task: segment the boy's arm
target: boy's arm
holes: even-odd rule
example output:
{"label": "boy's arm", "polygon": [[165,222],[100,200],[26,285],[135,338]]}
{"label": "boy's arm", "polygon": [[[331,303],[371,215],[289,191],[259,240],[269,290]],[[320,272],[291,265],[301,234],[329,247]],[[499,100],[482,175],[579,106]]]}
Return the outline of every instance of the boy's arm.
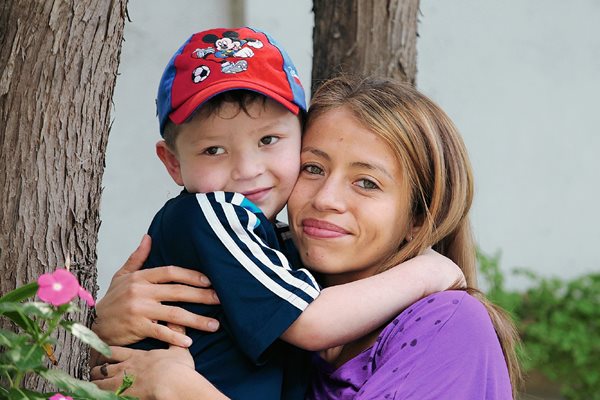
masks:
{"label": "boy's arm", "polygon": [[[228,326],[240,346],[250,358],[258,362],[264,352],[279,337],[301,348],[310,349],[327,348],[356,339],[380,326],[410,304],[429,293],[447,288],[455,280],[457,267],[441,256],[428,255],[417,257],[396,268],[368,279],[326,289],[321,296],[314,278],[306,270],[291,270],[286,258],[279,252],[265,245],[264,241],[255,234],[255,228],[267,235],[273,230],[261,229],[255,215],[235,200],[225,201],[224,192],[188,196],[184,205],[163,213],[164,225],[173,228],[162,234],[161,243],[177,254],[188,253],[190,258],[179,265],[199,266],[210,279],[219,295]],[[267,222],[263,221],[263,228],[271,228]],[[454,273],[449,277],[448,270]]]}
{"label": "boy's arm", "polygon": [[257,208],[240,194],[219,192],[189,195],[163,213],[160,240],[154,241],[161,246],[157,250],[180,255],[187,253],[186,258],[176,258],[168,262],[197,269],[208,277],[219,297],[223,315],[218,317],[239,347],[254,362],[260,363],[266,350],[272,345],[318,295],[320,289],[309,271],[292,269],[286,257],[278,249],[278,240],[272,225]]}
{"label": "boy's arm", "polygon": [[[200,213],[183,232],[193,241],[196,254],[202,254],[208,263],[203,271],[207,274],[217,291],[231,331],[242,348],[254,360],[260,360],[262,354],[278,338],[307,350],[319,350],[350,342],[378,328],[411,304],[428,294],[446,289],[464,278],[460,270],[453,262],[433,251],[429,251],[387,271],[369,278],[325,289],[319,294],[318,286],[309,272],[302,270],[291,270],[287,259],[279,252],[267,246],[254,232],[260,230],[265,237],[274,232],[271,226],[262,230],[255,214],[249,211],[243,196],[219,192],[196,195]],[[175,219],[177,222],[192,215],[188,210]],[[182,238],[172,238],[182,246]],[[196,219],[206,219],[203,224]],[[209,252],[214,255],[207,258]]]}
{"label": "boy's arm", "polygon": [[404,309],[426,295],[447,289],[458,282],[464,283],[464,276],[458,267],[447,258],[432,250],[428,250],[423,254],[407,261],[391,269],[371,277],[352,282],[323,289],[319,295],[280,338],[306,350],[321,350],[344,344],[361,337],[386,323]]}

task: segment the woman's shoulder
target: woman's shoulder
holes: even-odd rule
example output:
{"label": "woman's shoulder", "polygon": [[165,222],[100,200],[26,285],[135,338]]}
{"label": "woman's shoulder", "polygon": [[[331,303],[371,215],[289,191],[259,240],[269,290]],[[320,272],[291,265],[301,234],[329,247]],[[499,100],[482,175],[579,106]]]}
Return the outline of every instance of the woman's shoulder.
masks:
{"label": "woman's shoulder", "polygon": [[483,304],[477,299],[466,291],[462,290],[446,290],[448,291],[439,292],[429,295],[416,302],[401,313],[398,317],[404,319],[418,318],[416,314],[423,314],[427,315],[434,314],[445,315],[448,317],[469,317],[479,318],[488,314]]}
{"label": "woman's shoulder", "polygon": [[[502,350],[485,306],[477,299],[465,291],[445,291],[428,296],[416,302],[391,322],[382,332],[371,354],[380,378],[370,380],[369,391],[374,392],[391,393],[399,399],[410,395],[416,398],[487,398],[510,399],[510,384]],[[393,381],[393,387],[388,383]]]}
{"label": "woman's shoulder", "polygon": [[473,327],[481,328],[487,326],[493,329],[489,316],[483,304],[464,290],[449,290],[432,294],[416,302],[398,315],[392,322],[385,327],[380,336],[378,342],[382,344],[391,341],[402,340],[401,347],[407,337],[421,338],[422,341],[430,341],[443,330],[448,330],[449,326],[459,325],[466,329]]}
{"label": "woman's shoulder", "polygon": [[463,357],[474,359],[484,357],[488,354],[502,354],[489,314],[481,302],[464,290],[451,290],[433,294],[418,301],[395,318],[382,332],[378,339],[373,352],[381,365],[393,360],[392,364],[403,365],[410,370],[417,365],[425,364],[429,365]]}

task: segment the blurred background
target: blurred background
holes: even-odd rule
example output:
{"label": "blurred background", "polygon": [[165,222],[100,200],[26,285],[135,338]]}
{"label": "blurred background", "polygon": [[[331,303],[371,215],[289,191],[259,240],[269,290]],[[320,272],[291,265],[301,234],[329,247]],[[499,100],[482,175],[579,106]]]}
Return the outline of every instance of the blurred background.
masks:
{"label": "blurred background", "polygon": [[[584,366],[590,370],[589,357],[598,356],[597,323],[589,324],[590,315],[597,312],[599,283],[595,278],[599,268],[600,212],[598,205],[600,174],[600,100],[600,0],[564,0],[450,1],[422,0],[419,26],[417,87],[443,107],[462,132],[471,157],[476,179],[476,191],[472,220],[484,270],[482,285],[502,304],[518,314],[528,308],[539,309],[541,304],[567,304],[571,298],[577,310],[562,308],[547,316],[539,337],[557,336],[554,341],[534,350],[529,361],[543,364],[543,357],[552,357],[568,371],[556,372],[553,384],[543,380],[555,372],[543,371],[542,382],[526,398],[559,398],[557,385]],[[273,1],[264,0],[196,1],[129,0],[129,13],[114,99],[114,121],[109,140],[103,184],[98,252],[99,296],[103,296],[113,274],[134,250],[157,210],[180,190],[171,180],[154,153],[154,145],[160,138],[155,112],[156,88],[164,67],[175,50],[193,33],[209,28],[248,25],[267,31],[279,41],[294,61],[307,91],[310,87],[313,19],[311,0]],[[599,388],[600,368],[592,369],[581,385]],[[515,267],[527,267],[528,273],[517,275],[510,272]],[[550,354],[548,348],[568,352],[568,360],[563,353]],[[575,333],[570,345],[565,343],[565,335]],[[564,332],[550,331],[564,323]],[[578,398],[563,392],[564,398]],[[584,393],[579,385],[572,390]]]}

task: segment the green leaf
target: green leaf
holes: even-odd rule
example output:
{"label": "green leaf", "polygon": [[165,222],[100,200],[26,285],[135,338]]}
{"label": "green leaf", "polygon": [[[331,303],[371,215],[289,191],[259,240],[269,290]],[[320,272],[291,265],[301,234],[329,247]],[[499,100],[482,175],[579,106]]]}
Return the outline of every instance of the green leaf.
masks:
{"label": "green leaf", "polygon": [[43,362],[45,353],[43,349],[39,346],[28,342],[24,342],[5,352],[6,357],[21,371],[30,371],[43,366]]}
{"label": "green leaf", "polygon": [[72,302],[69,303],[65,304],[64,304],[57,307],[57,311],[63,314],[70,313],[74,313],[80,311],[80,310],[78,306]]}
{"label": "green leaf", "polygon": [[96,350],[105,356],[110,357],[111,353],[109,346],[105,343],[92,331],[88,328],[81,324],[75,322],[67,321],[62,320],[59,324],[62,326],[73,335],[78,338],[83,342],[89,345]]}
{"label": "green leaf", "polygon": [[31,334],[40,334],[41,330],[37,323],[30,318],[25,315],[20,311],[8,311],[7,309],[11,307],[6,305],[11,304],[19,304],[17,303],[0,303],[0,307],[4,308],[4,312],[0,312],[0,316],[3,315],[11,320],[20,327],[27,332]]}
{"label": "green leaf", "polygon": [[[90,382],[82,381],[72,377],[64,372],[59,370],[52,369],[50,370],[40,372],[40,375],[63,391],[68,393],[74,397],[76,396],[85,399],[110,400],[116,400],[124,398],[112,392],[104,391],[98,388],[97,386]],[[125,397],[129,399],[134,399],[130,397]]]}
{"label": "green leaf", "polygon": [[40,316],[45,319],[49,319],[53,315],[53,311],[51,307],[44,303],[33,303],[35,302],[24,303],[2,302],[4,303],[0,303],[0,315],[3,315],[11,320],[31,335],[39,336],[41,329],[37,323],[27,315],[31,314]]}
{"label": "green leaf", "polygon": [[120,395],[126,390],[132,386],[135,380],[135,376],[127,374],[125,370],[121,385],[119,387],[116,391],[116,394]]}
{"label": "green leaf", "polygon": [[53,307],[48,304],[41,302],[29,302],[23,303],[5,302],[0,304],[0,315],[4,315],[7,313],[12,313],[16,312],[25,315],[32,315],[40,317],[46,319],[50,319],[55,316],[55,311]]}
{"label": "green leaf", "polygon": [[46,395],[26,389],[22,388],[11,388],[8,392],[8,400],[46,400],[51,396]]}
{"label": "green leaf", "polygon": [[0,330],[0,346],[3,346],[7,348],[12,348],[20,342],[26,341],[29,338],[25,335],[18,335],[17,333],[5,330]]}
{"label": "green leaf", "polygon": [[39,286],[36,281],[22,286],[6,294],[0,298],[0,303],[7,302],[20,302],[35,295]]}
{"label": "green leaf", "polygon": [[4,316],[8,318],[27,332],[31,334],[37,333],[38,334],[42,331],[37,324],[30,318],[18,313],[14,312],[7,312]]}

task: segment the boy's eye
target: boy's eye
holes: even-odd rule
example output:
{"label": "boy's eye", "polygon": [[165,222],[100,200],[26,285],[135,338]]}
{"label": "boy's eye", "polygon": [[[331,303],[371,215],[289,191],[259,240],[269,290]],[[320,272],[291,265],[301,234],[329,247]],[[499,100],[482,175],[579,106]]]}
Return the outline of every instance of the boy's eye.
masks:
{"label": "boy's eye", "polygon": [[203,154],[210,155],[219,155],[224,153],[225,152],[224,148],[217,146],[213,146],[206,148],[203,152]]}
{"label": "boy's eye", "polygon": [[302,171],[306,172],[310,174],[316,174],[321,175],[324,173],[323,172],[322,168],[321,168],[316,165],[311,164],[307,164],[307,165],[302,166]]}
{"label": "boy's eye", "polygon": [[379,187],[376,183],[371,180],[364,178],[362,179],[361,179],[356,182],[357,186],[368,190],[372,190],[379,189]]}
{"label": "boy's eye", "polygon": [[260,144],[263,145],[268,145],[275,144],[279,139],[279,137],[270,135],[272,136],[266,136],[260,139]]}

